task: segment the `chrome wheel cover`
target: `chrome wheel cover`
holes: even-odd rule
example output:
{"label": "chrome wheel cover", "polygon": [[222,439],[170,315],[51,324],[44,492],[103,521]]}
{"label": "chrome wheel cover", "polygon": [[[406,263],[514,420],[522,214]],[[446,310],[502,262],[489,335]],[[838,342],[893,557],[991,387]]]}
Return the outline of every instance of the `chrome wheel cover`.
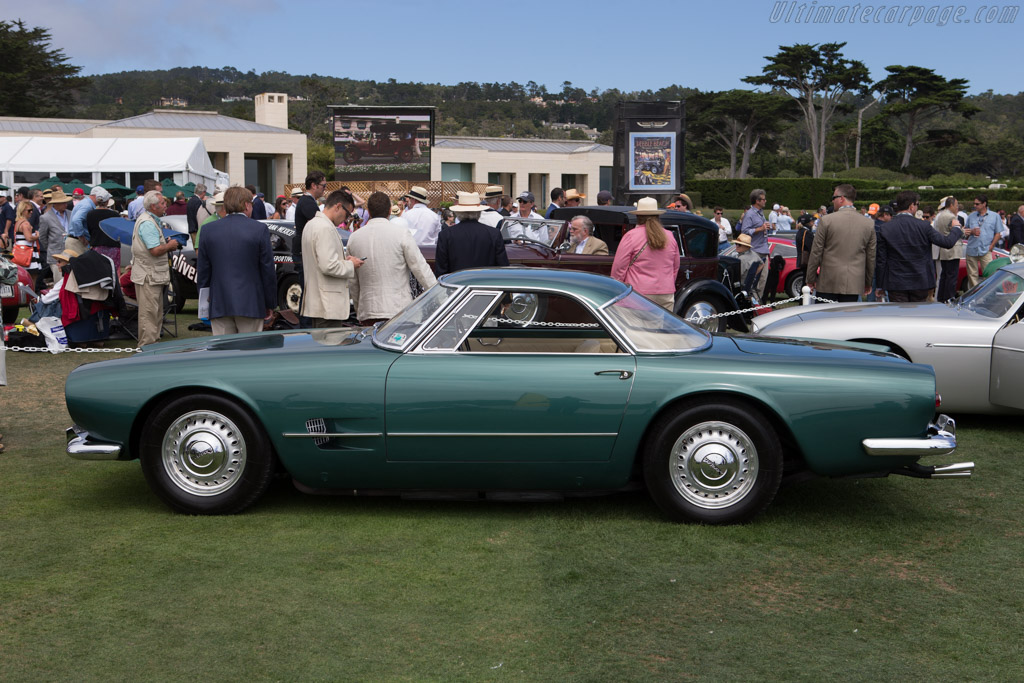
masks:
{"label": "chrome wheel cover", "polygon": [[512,301],[505,311],[505,317],[518,322],[529,323],[535,319],[538,313],[539,307],[539,298],[537,294],[529,293],[512,293]]}
{"label": "chrome wheel cover", "polygon": [[677,492],[689,503],[704,509],[720,509],[734,505],[750,493],[758,475],[758,457],[756,448],[748,435],[735,425],[725,422],[709,421],[700,423],[688,429],[673,444],[669,461],[670,476]]}
{"label": "chrome wheel cover", "polygon": [[285,292],[285,301],[289,310],[298,315],[300,311],[300,305],[302,294],[302,285],[296,282],[289,285]]}
{"label": "chrome wheel cover", "polygon": [[187,493],[199,496],[211,496],[223,493],[238,483],[244,470],[246,461],[246,449],[243,437],[237,425],[222,414],[210,411],[193,411],[183,415],[173,422],[165,433],[162,445],[161,454],[164,469],[173,485]]}
{"label": "chrome wheel cover", "polygon": [[717,332],[719,327],[719,319],[709,317],[718,313],[717,309],[709,302],[705,301],[697,301],[687,308],[683,317],[686,321],[710,332]]}

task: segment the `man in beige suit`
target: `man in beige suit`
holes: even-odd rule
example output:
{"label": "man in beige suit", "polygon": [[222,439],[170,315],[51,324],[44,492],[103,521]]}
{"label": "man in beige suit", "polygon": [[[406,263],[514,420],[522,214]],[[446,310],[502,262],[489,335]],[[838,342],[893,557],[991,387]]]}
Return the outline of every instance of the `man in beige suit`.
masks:
{"label": "man in beige suit", "polygon": [[818,297],[841,302],[856,302],[860,295],[866,295],[871,292],[875,261],[876,237],[873,221],[868,217],[861,215],[854,207],[856,192],[852,185],[842,184],[835,188],[832,200],[834,212],[821,218],[814,239],[806,271],[806,283],[815,289]]}
{"label": "man in beige suit", "polygon": [[588,254],[609,255],[609,250],[605,242],[593,236],[594,224],[588,217],[580,215],[575,217],[571,220],[569,228],[570,238],[570,246],[569,253],[580,254]]}
{"label": "man in beige suit", "polygon": [[328,196],[323,209],[307,222],[302,233],[301,245],[304,268],[304,292],[301,315],[311,318],[315,328],[337,327],[343,324],[350,314],[350,302],[349,285],[356,276],[356,269],[364,265],[362,260],[345,254],[345,248],[336,226],[347,220],[353,208],[350,195],[345,190],[336,190]]}
{"label": "man in beige suit", "polygon": [[365,203],[371,219],[349,238],[348,248],[351,254],[365,260],[365,265],[357,271],[357,277],[352,281],[351,291],[359,321],[367,325],[388,320],[412,302],[413,298],[410,288],[410,275],[414,276],[424,290],[436,285],[436,279],[404,221],[389,221],[391,202],[388,196],[381,192],[373,192]]}

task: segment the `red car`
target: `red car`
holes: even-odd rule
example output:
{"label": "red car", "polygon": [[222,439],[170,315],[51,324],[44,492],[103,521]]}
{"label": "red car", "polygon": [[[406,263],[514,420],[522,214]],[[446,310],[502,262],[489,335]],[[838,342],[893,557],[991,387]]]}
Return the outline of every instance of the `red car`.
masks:
{"label": "red car", "polygon": [[[785,266],[780,274],[777,293],[782,294],[787,298],[800,296],[804,281],[804,272],[796,268],[796,257],[797,253],[794,240],[772,236],[767,236],[770,257],[781,255],[785,261]],[[731,256],[736,256],[736,245],[731,245],[722,251],[720,255]]]}
{"label": "red car", "polygon": [[[15,285],[0,284],[0,304],[2,304],[2,320],[3,324],[11,324],[15,322],[20,308],[28,305],[28,296]],[[34,284],[25,267],[18,266],[18,282],[29,288]]]}

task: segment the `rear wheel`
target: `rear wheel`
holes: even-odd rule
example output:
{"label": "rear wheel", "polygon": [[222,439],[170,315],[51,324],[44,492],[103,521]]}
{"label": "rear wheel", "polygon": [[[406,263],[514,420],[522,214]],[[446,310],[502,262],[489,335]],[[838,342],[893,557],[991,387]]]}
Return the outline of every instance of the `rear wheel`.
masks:
{"label": "rear wheel", "polygon": [[349,149],[344,152],[343,157],[347,163],[354,163],[358,162],[361,157],[361,153],[355,149]]}
{"label": "rear wheel", "polygon": [[711,524],[727,524],[745,522],[762,512],[773,500],[781,482],[783,467],[782,450],[778,437],[762,414],[754,408],[738,402],[722,401],[704,405],[690,405],[662,418],[655,424],[644,455],[644,476],[650,495],[665,514],[673,520]]}
{"label": "rear wheel", "polygon": [[298,275],[293,273],[284,277],[278,287],[278,305],[281,310],[289,310],[297,315],[300,313],[300,309],[303,287]]}
{"label": "rear wheel", "polygon": [[792,298],[801,296],[802,292],[801,291],[805,283],[805,275],[803,272],[798,270],[790,274],[787,278],[785,284],[785,291],[788,297]]}
{"label": "rear wheel", "polygon": [[231,400],[216,395],[200,394],[171,400],[157,409],[147,422],[140,441],[140,461],[147,481],[157,496],[177,511],[192,514],[232,514],[242,511],[256,501],[268,488],[273,470],[273,458],[266,433],[250,414]]}
{"label": "rear wheel", "polygon": [[397,158],[402,162],[408,162],[412,157],[412,151],[408,148],[402,148],[398,153]]}
{"label": "rear wheel", "polygon": [[727,330],[727,317],[714,318],[710,316],[725,312],[726,308],[719,297],[708,294],[695,294],[678,306],[679,316],[696,326],[715,334],[724,334]]}

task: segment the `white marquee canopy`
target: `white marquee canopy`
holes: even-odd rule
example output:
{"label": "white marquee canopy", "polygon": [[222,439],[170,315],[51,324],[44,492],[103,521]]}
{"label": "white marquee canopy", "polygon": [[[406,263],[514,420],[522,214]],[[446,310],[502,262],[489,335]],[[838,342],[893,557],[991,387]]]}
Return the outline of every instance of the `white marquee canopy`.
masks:
{"label": "white marquee canopy", "polygon": [[53,137],[0,137],[0,182],[9,186],[15,186],[15,173],[45,173],[50,176],[65,173],[93,173],[92,184],[101,183],[103,173],[174,173],[174,183],[181,185],[191,182],[202,183],[212,187],[217,183],[227,183],[227,174],[213,168],[201,137],[151,138],[75,138]]}

